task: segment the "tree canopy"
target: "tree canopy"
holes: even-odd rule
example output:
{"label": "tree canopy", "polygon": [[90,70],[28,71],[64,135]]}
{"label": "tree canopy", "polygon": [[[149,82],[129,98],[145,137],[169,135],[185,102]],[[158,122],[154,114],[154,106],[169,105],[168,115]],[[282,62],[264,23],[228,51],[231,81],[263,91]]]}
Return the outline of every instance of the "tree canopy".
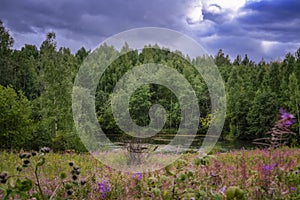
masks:
{"label": "tree canopy", "polygon": [[[72,113],[72,87],[78,69],[90,52],[83,47],[73,54],[70,49],[64,47],[58,48],[56,42],[56,35],[52,32],[47,34],[46,38],[39,48],[33,45],[27,44],[19,50],[13,48],[13,39],[0,21],[0,134],[0,149],[38,148],[46,145],[51,147],[55,150],[76,149],[80,151],[85,150],[76,133]],[[252,139],[264,136],[267,131],[273,126],[278,116],[278,112],[281,107],[296,115],[296,122],[291,129],[298,133],[295,137],[300,139],[300,116],[299,112],[300,82],[300,47],[295,54],[288,53],[283,60],[267,62],[262,59],[258,64],[251,60],[247,54],[243,57],[238,54],[233,63],[221,48],[213,58],[223,78],[226,88],[227,112],[225,124],[222,134],[222,138]],[[192,86],[197,96],[203,124],[199,124],[198,134],[206,134],[208,121],[212,118],[210,97],[206,83],[193,66],[201,64],[201,57],[192,59],[178,51],[173,52],[158,46],[146,46],[140,51],[131,49],[126,42],[120,51],[113,47],[105,44],[100,47],[105,52],[103,56],[119,55],[123,52],[127,52],[111,63],[99,81],[96,93],[95,104],[98,121],[107,135],[114,134],[123,134],[117,125],[112,114],[111,103],[112,93],[117,82],[123,75],[134,67],[148,63],[162,63],[176,70],[186,78]],[[175,133],[183,116],[178,99],[168,88],[160,85],[148,84],[137,89],[130,100],[129,109],[132,119],[139,125],[144,126],[149,123],[149,110],[152,105],[159,104],[166,109],[166,122],[163,129],[164,133]]]}

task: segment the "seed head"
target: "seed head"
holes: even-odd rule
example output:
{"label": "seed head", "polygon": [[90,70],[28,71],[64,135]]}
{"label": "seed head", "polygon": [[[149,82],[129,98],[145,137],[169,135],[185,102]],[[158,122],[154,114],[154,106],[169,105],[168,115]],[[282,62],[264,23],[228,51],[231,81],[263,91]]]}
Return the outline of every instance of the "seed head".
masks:
{"label": "seed head", "polygon": [[73,175],[72,178],[74,181],[77,180],[78,176],[77,178],[77,175]]}
{"label": "seed head", "polygon": [[72,167],[74,164],[73,160],[72,162],[71,160],[69,163],[69,167],[70,165]]}
{"label": "seed head", "polygon": [[50,152],[50,148],[48,147],[43,147],[42,149],[41,147],[41,152],[44,153],[49,153]]}
{"label": "seed head", "polygon": [[26,153],[24,152],[23,152],[19,154],[19,158],[22,159],[26,157]]}
{"label": "seed head", "polygon": [[67,193],[68,195],[72,195],[73,193],[73,189],[72,191],[71,189],[67,191]]}
{"label": "seed head", "polygon": [[85,185],[86,183],[86,179],[85,181],[84,179],[80,181],[80,183],[81,185]]}
{"label": "seed head", "polygon": [[36,156],[37,154],[37,152],[36,151],[32,151],[31,154],[32,156]]}
{"label": "seed head", "polygon": [[0,174],[0,179],[6,179],[8,175],[8,172],[5,172],[5,171]]}
{"label": "seed head", "polygon": [[2,179],[1,178],[0,183],[5,184],[7,181],[7,179]]}
{"label": "seed head", "polygon": [[21,167],[23,166],[18,165],[16,168],[17,171],[20,172],[21,172],[23,168]]}
{"label": "seed head", "polygon": [[26,159],[22,161],[24,162],[23,163],[26,165],[28,165],[30,162],[30,160]]}

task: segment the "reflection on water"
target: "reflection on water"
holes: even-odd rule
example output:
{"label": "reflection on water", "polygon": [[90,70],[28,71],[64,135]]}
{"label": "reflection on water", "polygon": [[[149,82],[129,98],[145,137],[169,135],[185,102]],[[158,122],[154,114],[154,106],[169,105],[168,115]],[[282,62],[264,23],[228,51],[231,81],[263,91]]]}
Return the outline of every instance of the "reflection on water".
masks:
{"label": "reflection on water", "polygon": [[[179,140],[182,136],[182,140],[187,140],[185,141],[192,140],[190,145],[186,146],[186,148],[183,144],[181,148],[185,148],[186,150],[195,151],[196,151],[201,147],[203,139],[204,139],[205,135],[196,135],[193,139],[188,135],[165,134],[164,134],[160,134],[149,138],[144,138],[139,140],[139,143],[147,145],[159,146],[158,150],[168,144],[173,140],[175,136],[179,137]],[[214,149],[218,151],[225,152],[232,150],[238,150],[243,148],[248,149],[254,148],[256,146],[250,141],[244,141],[240,140],[234,141],[219,140],[215,146]],[[110,134],[109,139],[113,142],[115,146],[110,146],[110,148],[118,148],[126,146],[129,140],[119,136],[120,135],[114,134],[115,135]],[[173,149],[169,151],[176,151],[176,148]],[[105,146],[105,144],[101,144],[101,146]]]}

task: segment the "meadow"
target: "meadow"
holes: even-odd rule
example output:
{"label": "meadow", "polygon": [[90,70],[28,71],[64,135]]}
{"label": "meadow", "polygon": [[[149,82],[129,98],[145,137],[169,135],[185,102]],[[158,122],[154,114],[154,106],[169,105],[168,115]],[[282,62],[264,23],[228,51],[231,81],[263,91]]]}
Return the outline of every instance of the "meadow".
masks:
{"label": "meadow", "polygon": [[274,150],[260,149],[246,150],[242,149],[225,153],[214,153],[201,158],[198,154],[184,154],[176,161],[165,168],[150,173],[131,173],[118,171],[104,165],[89,154],[66,153],[62,154],[49,152],[43,149],[39,152],[23,152],[19,154],[7,152],[0,152],[0,168],[1,172],[0,195],[1,199],[127,199],[233,199],[300,199],[300,148],[293,148],[283,147]]}

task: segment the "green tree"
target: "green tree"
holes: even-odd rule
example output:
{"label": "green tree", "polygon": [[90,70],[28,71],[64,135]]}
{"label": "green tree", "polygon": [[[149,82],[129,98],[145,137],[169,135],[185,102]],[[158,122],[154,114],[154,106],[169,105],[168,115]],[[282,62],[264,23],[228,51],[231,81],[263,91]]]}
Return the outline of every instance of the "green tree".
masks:
{"label": "green tree", "polygon": [[223,49],[219,49],[219,50],[216,56],[215,57],[215,63],[218,67],[223,65],[227,66],[230,65],[230,60],[228,55],[227,54],[225,58],[225,55],[222,50]]}
{"label": "green tree", "polygon": [[300,115],[299,111],[300,107],[300,92],[298,80],[295,73],[292,73],[289,78],[288,92],[290,98],[288,102],[287,101],[287,105],[290,109],[290,112],[295,114],[296,116],[296,127],[298,130],[299,135],[297,136],[300,136]]}
{"label": "green tree", "polygon": [[23,148],[26,149],[30,148],[31,134],[34,128],[33,120],[31,118],[31,106],[29,101],[24,95],[22,91],[17,92],[10,86],[5,87],[0,85],[0,111],[1,109],[0,118],[0,145],[1,149],[19,149]]}
{"label": "green tree", "polygon": [[74,77],[77,70],[77,61],[74,55],[73,56],[68,48],[60,48],[59,51],[56,50],[55,33],[48,33],[47,38],[42,44],[40,50],[41,58],[40,62],[41,68],[41,81],[43,88],[38,104],[41,106],[41,114],[43,122],[41,124],[47,132],[52,140],[52,148],[55,150],[61,150],[75,148],[80,143],[75,131],[72,112],[72,99],[71,97]]}
{"label": "green tree", "polygon": [[40,85],[38,77],[38,75],[39,71],[37,63],[38,64],[39,53],[37,49],[34,45],[25,45],[20,51],[16,49],[13,53],[12,58],[15,71],[16,75],[14,82],[14,85],[15,89],[19,90],[21,89],[29,100],[37,98],[40,94]]}
{"label": "green tree", "polygon": [[11,58],[12,51],[11,49],[13,45],[14,41],[13,39],[3,25],[2,21],[0,19],[0,84],[4,86],[15,83],[13,82],[15,74],[14,66],[13,66]]}
{"label": "green tree", "polygon": [[79,64],[81,64],[86,57],[87,57],[90,52],[91,51],[85,51],[87,50],[83,47],[81,48],[76,52],[75,56],[77,59]]}
{"label": "green tree", "polygon": [[241,65],[242,60],[241,55],[237,55],[236,59],[234,60],[233,65]]}
{"label": "green tree", "polygon": [[148,113],[151,106],[152,105],[151,100],[151,95],[150,86],[148,85],[144,85],[137,89],[131,97],[130,100],[129,106],[129,110],[133,120],[134,120],[136,124],[141,126],[145,126],[149,124],[149,118]]}
{"label": "green tree", "polygon": [[269,87],[265,87],[267,88],[260,89],[256,92],[255,97],[251,104],[251,107],[247,115],[248,130],[244,133],[245,137],[249,139],[250,138],[256,138],[263,137],[265,133],[273,127],[276,117],[276,115],[278,111],[277,99],[276,94],[271,91]]}

